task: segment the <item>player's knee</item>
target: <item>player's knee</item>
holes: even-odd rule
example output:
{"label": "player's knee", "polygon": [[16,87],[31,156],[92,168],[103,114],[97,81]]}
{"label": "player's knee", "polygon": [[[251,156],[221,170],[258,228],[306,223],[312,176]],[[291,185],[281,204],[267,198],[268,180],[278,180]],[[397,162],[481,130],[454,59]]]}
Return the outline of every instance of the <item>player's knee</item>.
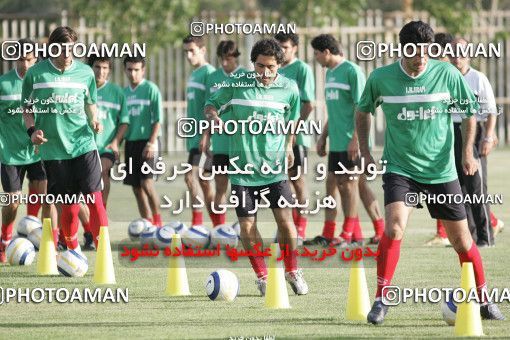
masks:
{"label": "player's knee", "polygon": [[194,177],[192,173],[190,172],[189,172],[185,174],[185,178],[184,179],[186,184],[188,188],[191,188],[194,184]]}
{"label": "player's knee", "polygon": [[385,232],[386,235],[391,239],[395,240],[399,240],[403,238],[404,232],[405,227],[403,223],[399,221],[394,221],[391,223],[386,225]]}

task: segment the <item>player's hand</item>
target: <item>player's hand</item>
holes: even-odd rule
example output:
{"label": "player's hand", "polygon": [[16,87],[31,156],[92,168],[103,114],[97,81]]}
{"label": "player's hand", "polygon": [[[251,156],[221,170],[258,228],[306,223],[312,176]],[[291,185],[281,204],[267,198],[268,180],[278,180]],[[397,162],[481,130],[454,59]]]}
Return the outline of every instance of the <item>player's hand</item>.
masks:
{"label": "player's hand", "polygon": [[114,154],[116,160],[120,159],[119,158],[119,151],[118,144],[115,138],[111,143],[106,146],[105,149],[107,149],[112,150],[112,151]]}
{"label": "player's hand", "polygon": [[369,151],[367,152],[362,152],[361,154],[361,158],[365,160],[366,168],[365,166],[365,170],[369,164],[375,164],[374,158],[373,157]]}
{"label": "player's hand", "polygon": [[480,147],[480,155],[483,157],[488,156],[489,154],[492,150],[497,144],[497,139],[494,135],[494,137],[487,137],[483,139],[482,140]]}
{"label": "player's hand", "polygon": [[350,161],[355,161],[359,156],[359,144],[357,140],[358,139],[352,139],[349,143],[347,149],[348,157]]}
{"label": "player's hand", "polygon": [[103,127],[101,123],[99,121],[95,120],[96,121],[92,121],[90,124],[91,127],[96,134],[99,133],[101,133],[103,129]]}
{"label": "player's hand", "polygon": [[210,134],[207,132],[205,132],[202,137],[199,144],[199,152],[204,153],[209,153],[210,149]]}
{"label": "player's hand", "polygon": [[316,146],[317,154],[321,157],[327,156],[326,155],[326,138],[325,138],[321,135],[318,140]]}
{"label": "player's hand", "polygon": [[142,153],[142,157],[145,159],[153,159],[155,156],[157,150],[156,149],[155,143],[147,143]]}
{"label": "player's hand", "polygon": [[478,170],[478,166],[476,161],[472,155],[471,153],[469,156],[464,155],[462,161],[464,174],[470,176],[474,175],[477,171]]}
{"label": "player's hand", "polygon": [[44,132],[41,130],[37,130],[32,133],[31,140],[34,145],[40,145],[48,141],[45,137],[44,139]]}
{"label": "player's hand", "polygon": [[294,153],[292,149],[293,148],[287,148],[286,152],[286,156],[287,166],[289,169],[294,165]]}

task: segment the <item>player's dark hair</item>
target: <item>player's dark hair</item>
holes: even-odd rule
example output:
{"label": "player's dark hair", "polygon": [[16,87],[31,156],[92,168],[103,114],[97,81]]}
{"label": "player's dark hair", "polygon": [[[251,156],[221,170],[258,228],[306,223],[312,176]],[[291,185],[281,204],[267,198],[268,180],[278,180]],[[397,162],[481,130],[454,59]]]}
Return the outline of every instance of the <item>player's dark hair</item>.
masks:
{"label": "player's dark hair", "polygon": [[448,33],[436,33],[434,36],[434,42],[437,43],[443,48],[449,43],[451,44],[452,43],[454,39],[452,35]]}
{"label": "player's dark hair", "polygon": [[184,44],[189,43],[194,43],[200,48],[204,47],[205,45],[205,41],[201,36],[197,36],[187,35],[182,41]]}
{"label": "player's dark hair", "polygon": [[113,65],[112,60],[110,57],[102,56],[91,56],[87,59],[87,63],[90,67],[94,67],[93,66],[96,61],[99,62],[108,62],[110,68],[112,68]]}
{"label": "player's dark hair", "polygon": [[77,33],[71,28],[67,26],[60,26],[53,30],[49,37],[48,42],[49,45],[54,44],[59,44],[72,42],[76,42],[78,39]]}
{"label": "player's dark hair", "polygon": [[422,21],[411,21],[402,27],[401,31],[399,33],[399,38],[401,45],[411,44],[426,43],[432,43],[434,40],[434,33],[431,27],[426,23]]}
{"label": "player's dark hair", "polygon": [[138,56],[134,56],[132,57],[128,56],[127,58],[126,56],[123,62],[125,68],[128,62],[135,63],[142,63],[142,67],[145,67],[146,61],[144,57]]}
{"label": "player's dark hair", "polygon": [[251,51],[250,57],[252,62],[256,61],[259,55],[270,56],[274,56],[278,64],[282,64],[284,60],[284,55],[283,51],[278,43],[275,39],[262,39],[255,43]]}
{"label": "player's dark hair", "polygon": [[329,34],[321,34],[312,39],[311,46],[316,50],[323,52],[328,49],[330,53],[334,55],[343,55],[342,49],[338,40]]}
{"label": "player's dark hair", "polygon": [[291,42],[293,46],[297,46],[299,43],[299,37],[297,34],[293,33],[285,33],[279,32],[281,33],[277,33],[274,37],[278,42],[283,43],[288,42],[286,41],[291,41]]}
{"label": "player's dark hair", "polygon": [[239,52],[237,44],[234,41],[230,40],[223,40],[218,44],[216,53],[219,58],[227,57],[232,56],[236,58],[240,56],[240,52]]}
{"label": "player's dark hair", "polygon": [[[15,46],[16,52],[15,56],[16,55],[20,56],[21,58],[25,58],[26,56],[26,51],[28,46],[29,46],[33,47],[30,49],[35,52],[35,47],[36,45],[34,41],[28,38],[23,38],[19,40],[18,41],[19,44]],[[22,49],[18,52],[18,48]],[[35,56],[35,53],[33,52],[31,53],[34,53]]]}

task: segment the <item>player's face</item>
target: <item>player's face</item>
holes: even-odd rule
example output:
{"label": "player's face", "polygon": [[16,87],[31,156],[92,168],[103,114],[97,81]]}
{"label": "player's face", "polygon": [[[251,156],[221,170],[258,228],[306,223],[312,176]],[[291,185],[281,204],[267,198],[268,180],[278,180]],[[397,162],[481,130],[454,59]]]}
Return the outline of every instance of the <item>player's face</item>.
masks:
{"label": "player's face", "polygon": [[327,66],[328,54],[328,50],[326,50],[322,52],[318,50],[314,49],[314,55],[315,59],[321,66],[325,67]]}
{"label": "player's face", "polygon": [[35,57],[34,53],[30,53],[23,57],[21,58],[16,61],[16,66],[18,73],[22,74],[24,75],[29,68],[35,64],[37,60]]}
{"label": "player's face", "polygon": [[143,66],[141,62],[127,62],[125,68],[125,72],[131,84],[132,85],[136,85],[140,83],[143,79],[145,71],[145,67]]}
{"label": "player's face", "polygon": [[254,64],[255,71],[257,74],[257,78],[263,85],[267,85],[271,84],[274,80],[276,76],[279,66],[275,57],[273,56],[267,56],[259,54]]}
{"label": "player's face", "polygon": [[191,66],[195,67],[199,65],[203,59],[205,54],[205,47],[200,48],[200,47],[193,42],[189,43],[185,43],[184,46],[184,50],[186,58],[190,64]]}
{"label": "player's face", "polygon": [[[426,46],[416,48],[416,54],[412,57],[406,58],[408,57],[403,57],[403,61],[406,66],[406,69],[412,73],[418,74],[425,70],[428,61],[427,48]],[[406,54],[410,55],[414,52],[412,47],[408,47],[407,53]]]}
{"label": "player's face", "polygon": [[290,40],[289,41],[283,42],[279,42],[279,44],[282,49],[284,53],[284,64],[288,63],[294,59],[297,51],[297,46],[294,46]]}
{"label": "player's face", "polygon": [[[449,57],[451,62],[458,70],[462,71],[468,68],[470,59],[466,57]],[[453,41],[452,46],[453,51],[456,51],[457,47],[457,45],[466,45],[467,43],[466,41],[462,40],[458,41]]]}
{"label": "player's face", "polygon": [[54,59],[55,62],[58,67],[65,68],[69,67],[72,63],[73,57],[73,44],[70,42],[65,45],[61,45],[61,53],[56,57]]}
{"label": "player's face", "polygon": [[228,74],[232,72],[237,68],[238,64],[237,58],[233,56],[224,56],[220,58],[220,62],[222,67],[224,71]]}
{"label": "player's face", "polygon": [[109,75],[110,69],[110,65],[108,61],[95,61],[93,65],[93,69],[96,81],[99,86],[103,84],[107,81]]}

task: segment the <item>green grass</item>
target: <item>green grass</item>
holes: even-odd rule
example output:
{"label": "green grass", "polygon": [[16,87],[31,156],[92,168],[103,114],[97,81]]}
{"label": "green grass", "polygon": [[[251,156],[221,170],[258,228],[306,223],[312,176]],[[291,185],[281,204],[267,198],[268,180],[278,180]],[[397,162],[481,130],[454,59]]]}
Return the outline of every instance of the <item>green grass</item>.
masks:
{"label": "green grass", "polygon": [[[391,309],[384,324],[376,327],[362,322],[350,322],[345,320],[345,309],[349,270],[345,268],[305,268],[305,276],[311,289],[307,296],[290,296],[291,310],[269,310],[264,308],[264,299],[258,296],[254,281],[255,277],[247,263],[232,270],[238,275],[241,287],[241,294],[233,303],[211,302],[204,293],[204,281],[213,268],[188,267],[187,272],[192,296],[173,298],[164,296],[167,270],[163,268],[130,268],[119,264],[118,255],[114,246],[117,287],[129,287],[129,303],[125,304],[46,304],[5,304],[0,306],[0,338],[216,338],[227,338],[231,336],[258,336],[271,335],[277,338],[388,337],[394,338],[427,337],[453,337],[453,327],[449,327],[442,321],[440,306],[436,304],[406,304]],[[456,255],[451,248],[427,248],[422,245],[435,232],[435,221],[431,220],[426,209],[413,211],[403,244],[401,257],[393,283],[403,287],[457,287],[460,282],[460,269]],[[27,267],[0,266],[0,286],[5,287],[94,287],[92,280],[96,253],[86,252],[91,265],[85,278],[37,277],[34,265]],[[109,201],[110,236],[114,245],[127,237],[127,222],[137,217],[136,203],[129,188],[119,183],[114,183]],[[481,249],[489,285],[493,287],[505,288],[509,282],[508,264],[510,232],[506,230],[497,237],[497,248]],[[489,193],[503,193],[504,199],[510,196],[510,185],[506,175],[510,150],[504,149],[495,152],[490,158]],[[491,337],[507,337],[510,322],[483,322],[484,333]],[[158,181],[158,192],[176,198],[184,192],[183,178],[174,183]],[[270,237],[275,233],[269,214],[261,214],[263,236]],[[375,267],[367,264],[366,274],[371,301],[375,290]],[[308,235],[313,236],[321,230],[323,213],[310,219]],[[510,225],[510,214],[506,201],[503,206],[494,206],[493,211]],[[372,228],[365,211],[360,212],[365,237],[372,236]],[[381,181],[379,177],[372,186],[382,204]],[[324,192],[323,185],[309,179],[310,190]],[[510,306],[504,303],[499,308],[510,318]],[[190,212],[185,212],[179,219],[189,222]],[[177,219],[164,212],[163,220]],[[183,157],[171,156],[172,161],[181,161]],[[229,213],[229,222],[234,220],[234,213]]]}

